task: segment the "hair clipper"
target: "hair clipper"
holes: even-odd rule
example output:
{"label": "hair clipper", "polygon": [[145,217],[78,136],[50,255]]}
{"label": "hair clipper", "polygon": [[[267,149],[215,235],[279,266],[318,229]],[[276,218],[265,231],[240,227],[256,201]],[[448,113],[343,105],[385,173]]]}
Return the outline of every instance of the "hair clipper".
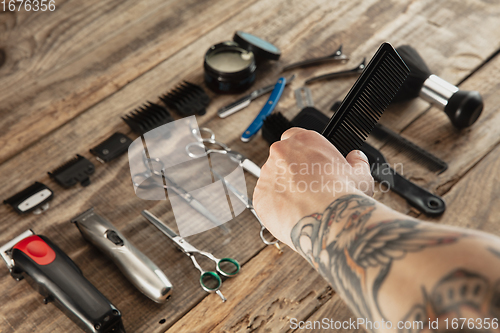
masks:
{"label": "hair clipper", "polygon": [[77,226],[84,238],[95,246],[102,252],[114,261],[120,270],[128,279],[132,283],[145,295],[157,303],[165,302],[170,296],[172,291],[172,285],[163,272],[147,257],[130,243],[108,220],[94,212],[94,208],[91,208],[70,221]]}
{"label": "hair clipper", "polygon": [[0,248],[1,254],[13,277],[18,281],[26,277],[28,282],[44,297],[44,302],[53,301],[59,307],[78,325],[87,332],[98,333],[124,333],[121,315],[117,308],[84,277],[80,269],[64,252],[47,238],[41,235],[36,235],[32,230],[28,230],[23,233]]}

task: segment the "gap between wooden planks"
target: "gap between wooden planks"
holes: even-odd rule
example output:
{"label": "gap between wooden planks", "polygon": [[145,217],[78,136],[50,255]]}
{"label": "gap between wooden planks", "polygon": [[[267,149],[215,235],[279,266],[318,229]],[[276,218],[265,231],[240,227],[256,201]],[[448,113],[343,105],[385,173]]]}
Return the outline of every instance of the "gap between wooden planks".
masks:
{"label": "gap between wooden planks", "polygon": [[[247,18],[242,14],[194,43],[117,93],[45,138],[15,158],[15,163],[8,163],[1,166],[5,194],[12,191],[12,187],[30,184],[32,178],[26,179],[25,175],[30,174],[35,180],[68,158],[70,154],[85,151],[116,130],[126,128],[117,117],[149,98],[154,98],[185,75],[201,81],[199,65],[195,70],[190,65],[200,60],[200,50],[205,50],[210,44],[227,38],[228,27],[245,18],[249,29],[255,29],[255,33],[275,42],[277,33],[289,29],[283,34],[284,40],[301,35],[296,44],[287,45],[284,49],[294,50],[293,56],[304,57],[308,52],[308,47],[326,43],[314,49],[319,55],[327,53],[328,42],[335,45],[344,38],[349,40],[355,58],[375,50],[379,43],[378,38],[382,40],[389,35],[402,39],[408,31],[397,35],[401,30],[402,18],[387,26],[383,19],[394,17],[405,9],[403,4],[342,3],[327,10],[317,2],[308,7],[297,7],[294,13],[287,12],[288,7],[280,2],[270,9],[264,20],[270,20],[278,13],[287,13],[286,19],[270,28],[266,25],[255,28],[255,16]],[[40,217],[19,218],[3,205],[2,239],[15,235],[29,226],[55,236],[71,256],[75,255],[87,275],[99,284],[109,282],[116,285],[106,290],[112,299],[122,299],[121,304],[134,304],[133,308],[137,313],[133,314],[131,305],[125,308],[127,312],[126,323],[141,331],[162,330],[156,319],[171,313],[170,322],[191,307],[184,304],[181,309],[172,303],[160,309],[143,300],[113,267],[94,250],[86,246],[74,227],[67,224],[69,219],[90,205],[98,205],[104,215],[120,228],[127,228],[134,243],[144,244],[141,249],[158,263],[168,274],[170,266],[165,264],[164,249],[151,244],[164,244],[165,240],[146,223],[137,217],[141,209],[148,208],[150,204],[134,199],[128,179],[119,176],[128,173],[126,162],[122,159],[111,165],[99,167],[92,186],[84,190],[77,188],[67,191],[58,191],[52,210]],[[250,121],[259,105],[254,105],[246,111],[234,116],[230,122],[207,118],[214,115],[216,107],[235,97],[224,97],[214,101],[213,106],[205,120],[225,142],[231,142],[240,150],[261,163],[266,159],[266,146],[261,140],[252,142],[252,146],[237,144],[238,128]],[[347,90],[353,82],[343,81],[312,88],[320,107],[324,109]],[[424,2],[414,4],[402,15],[411,16],[424,16],[435,9]],[[172,265],[189,271],[189,276],[178,276],[187,281],[196,276],[187,267],[190,263],[175,256]],[[254,237],[251,244],[239,254],[250,258],[261,247],[258,238]],[[288,109],[288,114],[294,113],[291,89],[287,91],[287,98],[280,106]],[[37,295],[29,287],[16,285],[12,294],[21,287],[29,300],[38,300]],[[304,79],[326,69],[313,69],[300,72],[299,79]],[[361,28],[362,24],[373,24],[375,36],[365,30],[361,36],[357,30]],[[246,229],[255,225],[255,221],[249,219],[243,221],[242,233],[252,234]],[[218,234],[203,239],[204,248],[211,247]],[[445,26],[436,32],[437,36],[449,36],[451,27]],[[256,16],[262,11],[264,4],[260,2],[250,8]],[[296,23],[299,16],[313,29],[309,32]],[[278,70],[269,72],[265,80],[271,84],[278,75]],[[462,48],[468,48],[474,43],[482,44],[469,36]],[[448,61],[439,57],[431,57],[430,61],[443,65]],[[180,287],[188,292],[197,288],[194,282]],[[413,37],[403,40],[419,43],[418,34],[412,29]],[[466,63],[473,65],[488,55],[480,55]],[[420,26],[421,34],[432,29],[432,24]],[[196,290],[191,304],[205,295]],[[63,315],[57,314],[56,323],[68,321]],[[12,285],[6,275],[1,279],[9,289]],[[368,14],[378,10],[380,16],[370,19]],[[307,33],[313,33],[320,38],[311,41]],[[426,21],[420,18],[413,21],[415,25]],[[27,183],[13,183],[11,179],[23,180]],[[148,318],[139,322],[133,322],[137,317]],[[43,311],[37,318],[48,318]],[[113,202],[113,206],[105,206],[102,202]],[[39,304],[36,310],[48,311]],[[177,65],[176,72],[172,73],[172,64]],[[165,78],[171,75],[172,79],[165,84]],[[487,53],[490,45],[480,51]],[[320,22],[316,26],[313,21],[320,18]],[[429,46],[423,46],[423,50],[429,52]],[[458,72],[455,77],[460,77],[465,72]],[[24,308],[24,302],[19,302],[19,308]],[[48,183],[53,188],[58,188],[54,183]],[[71,138],[70,144],[62,139]],[[341,27],[353,30],[344,32]],[[460,48],[448,52],[460,52]],[[36,159],[37,163],[25,163]],[[361,37],[369,40],[360,42]],[[478,15],[484,13],[478,8]],[[47,331],[54,327],[47,325]],[[40,164],[46,165],[41,171]],[[87,129],[81,124],[89,124]],[[34,314],[30,312],[29,320]]]}

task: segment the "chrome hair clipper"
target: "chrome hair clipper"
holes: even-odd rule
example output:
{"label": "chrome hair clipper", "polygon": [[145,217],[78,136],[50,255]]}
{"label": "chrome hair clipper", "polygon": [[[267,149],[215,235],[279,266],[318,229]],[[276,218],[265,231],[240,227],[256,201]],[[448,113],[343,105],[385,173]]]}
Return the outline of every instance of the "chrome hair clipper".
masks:
{"label": "chrome hair clipper", "polygon": [[115,262],[118,267],[131,283],[135,285],[142,293],[157,303],[165,302],[171,295],[172,289],[172,285],[163,272],[147,257],[130,243],[108,220],[94,212],[94,208],[91,208],[70,221],[77,226],[84,238],[95,246],[102,252]]}
{"label": "chrome hair clipper", "polygon": [[122,322],[120,313],[117,308],[87,280],[73,261],[59,248],[47,238],[41,235],[35,235],[32,230],[27,230],[0,248],[0,253],[10,271],[11,275],[18,281],[25,277],[44,298],[45,303],[52,301],[69,317],[86,332],[97,333],[125,333]]}

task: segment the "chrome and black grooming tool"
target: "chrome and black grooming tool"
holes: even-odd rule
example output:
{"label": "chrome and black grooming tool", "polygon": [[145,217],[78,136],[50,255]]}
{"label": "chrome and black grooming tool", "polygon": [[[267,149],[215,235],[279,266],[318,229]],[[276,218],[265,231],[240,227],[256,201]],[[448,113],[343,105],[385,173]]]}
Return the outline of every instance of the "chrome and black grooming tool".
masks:
{"label": "chrome and black grooming tool", "polygon": [[164,107],[155,103],[147,102],[147,103],[136,109],[132,112],[121,118],[131,129],[131,130],[140,135],[141,135],[155,128],[170,122],[174,120],[169,111]]}
{"label": "chrome and black grooming tool", "polygon": [[18,193],[3,201],[6,205],[7,204],[11,205],[16,212],[20,214],[31,212],[35,214],[39,214],[43,212],[49,208],[49,201],[53,199],[53,191],[43,184],[39,182],[35,182],[34,184],[30,186]]}
{"label": "chrome and black grooming tool", "polygon": [[97,333],[125,333],[120,314],[117,308],[84,277],[80,269],[64,252],[47,238],[41,235],[35,235],[32,230],[27,230],[0,248],[0,253],[6,264],[13,278],[19,281],[27,276],[29,282],[34,282],[36,290],[43,296],[45,304],[52,301],[70,318],[86,332]]}
{"label": "chrome and black grooming tool", "polygon": [[[200,271],[201,275],[199,281],[201,286],[206,292],[215,293],[225,302],[227,300],[219,290],[222,284],[222,280],[219,276],[219,274],[226,277],[231,277],[236,275],[240,270],[240,264],[234,258],[225,258],[219,259],[213,256],[211,253],[199,250],[190,244],[182,237],[178,235],[154,215],[147,210],[143,210],[141,214],[150,222],[154,225],[163,233],[171,239],[181,251],[187,255],[192,261],[195,267]],[[201,255],[215,262],[216,266],[216,272],[203,270],[195,258],[195,254]]]}
{"label": "chrome and black grooming tool", "polygon": [[444,200],[440,197],[431,193],[408,180],[393,170],[381,152],[367,143],[365,142],[361,148],[368,158],[371,166],[371,173],[374,179],[387,186],[388,188],[406,199],[408,203],[429,216],[441,215],[445,210],[446,206]]}
{"label": "chrome and black grooming tool", "polygon": [[409,73],[409,69],[390,44],[384,42],[378,50],[343,101],[339,109],[332,117],[322,133],[345,157],[350,151],[359,149],[370,133],[380,117],[395,96]]}
{"label": "chrome and black grooming tool", "polygon": [[344,61],[349,60],[349,57],[342,53],[342,49],[343,45],[340,45],[338,49],[332,54],[327,56],[310,59],[298,62],[286,66],[281,70],[284,72],[296,68],[301,68],[306,67],[313,66],[329,62],[338,61]]}
{"label": "chrome and black grooming tool", "polygon": [[266,117],[272,113],[280,99],[286,84],[286,78],[282,77],[278,79],[278,80],[268,100],[262,109],[257,116],[249,126],[243,133],[241,137],[241,141],[248,142],[261,128]]}
{"label": "chrome and black grooming tool", "polygon": [[172,285],[163,272],[147,257],[129,242],[108,220],[94,212],[93,208],[89,209],[71,220],[78,228],[84,238],[95,246],[103,253],[113,260],[120,270],[134,286],[150,299],[158,303],[163,303],[171,296],[172,290]]}
{"label": "chrome and black grooming tool", "polygon": [[132,140],[124,134],[117,132],[111,136],[107,139],[89,151],[96,156],[96,158],[99,162],[104,163],[108,162],[121,155],[127,151],[129,146],[132,142]]}
{"label": "chrome and black grooming tool", "polygon": [[185,81],[164,95],[160,96],[160,100],[169,108],[175,110],[180,116],[184,117],[194,115],[204,115],[206,112],[206,107],[210,104],[210,99],[201,86]]}
{"label": "chrome and black grooming tool", "polygon": [[87,159],[80,155],[76,155],[76,157],[51,172],[48,172],[49,176],[57,182],[57,183],[65,188],[69,188],[80,182],[83,187],[90,185],[90,180],[89,176],[93,174],[95,170],[94,164]]}
{"label": "chrome and black grooming tool", "polygon": [[415,49],[408,45],[403,45],[395,49],[411,70],[410,74],[395,98],[394,102],[404,101],[419,97],[434,105],[445,112],[454,126],[459,129],[471,126],[479,117],[483,109],[483,100],[478,91],[466,91],[462,90],[432,73]]}
{"label": "chrome and black grooming tool", "polygon": [[385,140],[388,144],[400,149],[400,151],[416,162],[427,167],[430,171],[440,173],[446,170],[448,166],[447,163],[410,141],[406,139],[397,133],[380,124],[377,123],[371,134],[376,138],[380,140]]}
{"label": "chrome and black grooming tool", "polygon": [[353,76],[354,75],[356,76],[363,72],[366,66],[365,64],[366,58],[364,58],[362,62],[359,65],[354,68],[347,70],[340,71],[326,74],[311,78],[305,81],[305,85],[315,82],[323,80],[328,80],[341,77]]}
{"label": "chrome and black grooming tool", "polygon": [[[275,86],[275,84],[269,85],[262,88],[258,89],[230,104],[219,109],[217,113],[220,118],[224,118],[245,108],[250,105],[251,101],[273,90]],[[295,73],[286,82],[286,86],[293,81],[295,77]]]}

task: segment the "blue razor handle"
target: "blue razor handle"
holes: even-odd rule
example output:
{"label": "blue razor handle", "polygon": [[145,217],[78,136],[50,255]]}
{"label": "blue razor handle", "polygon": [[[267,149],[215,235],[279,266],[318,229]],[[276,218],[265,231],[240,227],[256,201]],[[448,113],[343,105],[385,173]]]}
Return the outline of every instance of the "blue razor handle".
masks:
{"label": "blue razor handle", "polygon": [[248,142],[261,128],[266,117],[273,112],[283,92],[284,88],[286,84],[286,80],[284,77],[280,77],[275,85],[273,90],[268,100],[260,112],[250,125],[244,132],[241,137],[242,142]]}

